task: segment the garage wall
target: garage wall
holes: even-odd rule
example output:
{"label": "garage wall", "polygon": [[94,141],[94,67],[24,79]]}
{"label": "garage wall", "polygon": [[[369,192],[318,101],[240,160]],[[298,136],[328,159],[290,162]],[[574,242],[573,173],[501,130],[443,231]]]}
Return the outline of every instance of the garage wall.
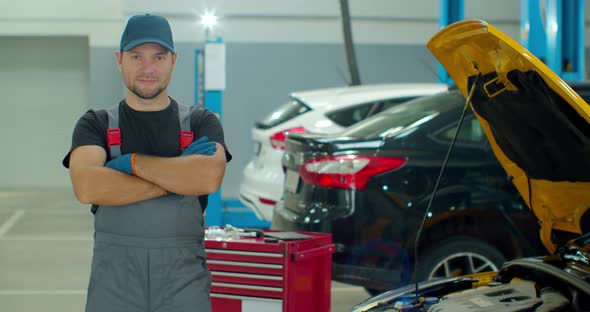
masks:
{"label": "garage wall", "polygon": [[[346,85],[347,71],[343,49],[340,44],[266,43],[231,43],[227,44],[227,88],[223,95],[223,123],[227,143],[233,154],[234,158],[227,168],[222,193],[225,198],[237,198],[242,171],[252,155],[252,142],[250,136],[250,130],[254,122],[286,100],[289,93],[294,91]],[[404,82],[436,82],[436,63],[424,46],[410,45],[359,44],[356,49],[363,83]],[[97,82],[92,84],[90,106],[97,109],[110,107],[121,99],[124,93],[120,78],[113,60],[114,48],[101,47],[91,49],[92,74],[91,81]],[[194,104],[194,51],[201,46],[195,43],[177,43],[178,61],[168,92],[181,103]]]}
{"label": "garage wall", "polygon": [[[221,16],[220,26],[214,30],[214,36],[221,36],[227,44],[227,88],[223,97],[223,121],[227,143],[235,157],[227,168],[222,193],[225,198],[237,198],[242,170],[253,155],[250,130],[254,122],[286,100],[289,93],[294,91],[346,85],[347,73],[339,17],[338,0],[317,1],[301,0],[278,1],[270,0],[218,1],[213,2],[174,0],[171,5],[158,1],[126,0],[124,9],[126,15],[149,11],[162,13],[170,18],[179,50],[179,61],[170,88],[170,93],[183,103],[193,103],[194,51],[205,38],[204,33],[196,21],[199,12],[210,10]],[[438,0],[409,1],[393,0],[352,0],[353,30],[363,83],[404,82],[436,82],[437,65],[423,45],[438,28]],[[514,36],[518,35],[518,2],[503,0],[491,11],[483,1],[467,1],[466,15],[486,13],[496,21],[495,25]]]}
{"label": "garage wall", "polygon": [[92,46],[101,45],[113,46],[120,36],[121,28],[124,23],[123,12],[123,2],[118,0],[83,1],[69,0],[20,0],[16,1],[8,0],[0,0],[0,35],[13,36],[70,36],[89,37],[88,43]]}
{"label": "garage wall", "polygon": [[90,48],[89,54],[90,62],[90,94],[88,107],[94,109],[104,109],[109,108],[122,99],[125,94],[125,88],[116,65],[115,56],[116,47],[106,47],[96,46]]}
{"label": "garage wall", "polygon": [[[194,62],[193,53],[205,40],[204,32],[197,22],[197,16],[206,9],[215,11],[222,19],[212,35],[222,36],[227,45],[227,89],[224,95],[223,122],[229,146],[236,157],[227,170],[223,193],[223,197],[236,198],[242,170],[251,155],[250,128],[253,122],[285,100],[290,91],[343,85],[346,75],[339,15],[338,0],[168,0],[114,0],[92,1],[58,0],[0,1],[0,36],[15,36],[37,40],[66,36],[84,38],[86,45],[77,47],[78,57],[87,57],[86,78],[87,101],[79,107],[102,108],[110,107],[123,96],[124,91],[113,57],[127,14],[153,12],[166,15],[171,21],[180,56],[169,91],[180,101],[188,104],[193,103]],[[406,1],[402,0],[350,0],[354,36],[363,83],[395,82],[400,81],[429,82],[436,81],[436,63],[423,46],[429,37],[438,30],[439,0]],[[519,37],[519,1],[509,0],[495,1],[492,6],[487,0],[466,0],[465,5],[465,17],[486,19],[515,39]],[[57,120],[68,130],[63,136],[69,140],[72,125],[79,115],[75,114],[68,120]],[[65,173],[59,167],[56,172],[46,172],[39,181],[53,181],[53,176]],[[26,114],[21,111],[7,111],[4,107],[0,109],[0,115],[11,114]],[[13,187],[26,182],[14,180]],[[590,6],[586,6],[586,16],[590,17]],[[586,30],[587,42],[590,42],[590,30]],[[37,41],[44,46],[45,41]]]}
{"label": "garage wall", "polygon": [[71,131],[75,121],[85,110],[88,102],[89,77],[88,38],[64,37],[0,37],[0,93],[2,97],[2,104],[0,108],[0,142],[2,142],[2,152],[0,164],[0,188],[32,188],[65,187],[69,185],[69,178],[66,171],[61,168],[61,161],[70,144]]}
{"label": "garage wall", "polygon": [[[342,39],[339,17],[339,0],[244,0],[236,1],[228,0],[206,1],[180,0],[170,0],[166,2],[155,0],[124,0],[124,15],[148,12],[157,12],[171,18],[177,40],[185,41],[202,41],[205,33],[198,23],[199,14],[206,11],[215,12],[220,18],[219,26],[213,30],[214,35],[221,36],[228,42],[266,42],[341,43]],[[359,43],[404,44],[423,44],[438,28],[439,0],[408,1],[404,0],[350,0],[350,11],[354,25],[353,30],[355,41]],[[519,2],[512,0],[497,0],[492,6],[481,0],[467,0],[465,6],[466,18],[475,17],[485,18],[510,34],[518,35]]]}
{"label": "garage wall", "polygon": [[[228,43],[227,48],[227,88],[223,97],[223,123],[226,134],[226,139],[235,157],[227,168],[223,188],[223,197],[237,198],[242,170],[253,155],[253,151],[250,130],[254,122],[287,100],[289,92],[346,85],[347,71],[343,49],[338,44],[296,44],[260,43],[256,44],[240,43]],[[424,47],[408,45],[380,45],[362,44],[357,46],[357,56],[363,83],[406,82],[437,82],[436,63]],[[170,90],[178,95],[183,88],[176,86]],[[175,83],[181,84],[180,78]]]}

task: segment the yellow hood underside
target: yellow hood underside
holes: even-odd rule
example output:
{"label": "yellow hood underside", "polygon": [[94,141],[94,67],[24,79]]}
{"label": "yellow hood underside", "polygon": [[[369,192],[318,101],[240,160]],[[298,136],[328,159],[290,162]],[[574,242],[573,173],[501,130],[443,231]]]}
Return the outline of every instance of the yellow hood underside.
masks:
{"label": "yellow hood underside", "polygon": [[[486,22],[479,20],[459,21],[443,29],[433,36],[426,46],[445,68],[466,99],[470,93],[469,78],[496,72],[498,77],[494,82],[504,86],[501,90],[491,90],[488,95],[491,99],[505,91],[514,91],[519,89],[507,77],[508,73],[515,70],[525,72],[533,70],[541,77],[548,87],[567,102],[585,121],[590,123],[590,106],[549,68],[518,43]],[[552,229],[581,234],[580,220],[585,211],[590,207],[590,182],[562,181],[550,181],[542,179],[530,179],[526,172],[509,159],[499,146],[490,128],[490,123],[475,112],[489,140],[495,154],[509,176],[513,177],[513,182],[527,204],[534,212],[541,224],[541,240],[550,252],[554,252],[557,247],[551,240]]]}

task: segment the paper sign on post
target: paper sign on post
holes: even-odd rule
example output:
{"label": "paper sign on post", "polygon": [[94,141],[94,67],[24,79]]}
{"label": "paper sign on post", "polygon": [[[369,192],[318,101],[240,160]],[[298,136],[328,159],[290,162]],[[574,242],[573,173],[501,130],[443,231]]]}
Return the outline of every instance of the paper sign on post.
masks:
{"label": "paper sign on post", "polygon": [[204,85],[205,90],[212,91],[216,90],[220,91],[225,90],[226,85],[225,55],[225,44],[221,43],[207,43],[205,46]]}

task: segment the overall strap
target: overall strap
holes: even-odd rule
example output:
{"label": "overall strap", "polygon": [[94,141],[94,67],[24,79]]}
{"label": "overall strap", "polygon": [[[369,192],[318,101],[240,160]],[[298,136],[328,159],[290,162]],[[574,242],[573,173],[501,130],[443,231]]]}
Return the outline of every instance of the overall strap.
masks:
{"label": "overall strap", "polygon": [[111,160],[121,156],[121,132],[119,126],[119,104],[118,104],[107,110],[108,116],[107,140],[107,144],[111,155]]}
{"label": "overall strap", "polygon": [[194,106],[189,106],[178,104],[178,109],[180,128],[180,148],[182,152],[192,143],[194,138],[194,134],[191,130],[191,125],[190,116]]}
{"label": "overall strap", "polygon": [[[111,159],[121,156],[121,132],[119,126],[119,103],[107,110],[108,116],[107,143],[111,155]],[[178,104],[179,121],[181,130],[180,133],[180,148],[182,152],[185,149],[193,142],[194,134],[191,130],[191,122],[190,116],[194,106],[187,106],[180,104]]]}

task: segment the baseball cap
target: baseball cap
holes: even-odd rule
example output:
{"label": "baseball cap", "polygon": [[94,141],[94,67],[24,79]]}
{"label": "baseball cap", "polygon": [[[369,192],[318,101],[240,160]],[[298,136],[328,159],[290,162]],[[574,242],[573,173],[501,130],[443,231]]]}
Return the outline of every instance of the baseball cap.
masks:
{"label": "baseball cap", "polygon": [[120,48],[121,51],[128,51],[139,45],[146,43],[156,43],[161,45],[172,53],[175,53],[171,29],[169,24],[166,18],[162,16],[149,14],[132,16],[128,21],[121,37]]}

